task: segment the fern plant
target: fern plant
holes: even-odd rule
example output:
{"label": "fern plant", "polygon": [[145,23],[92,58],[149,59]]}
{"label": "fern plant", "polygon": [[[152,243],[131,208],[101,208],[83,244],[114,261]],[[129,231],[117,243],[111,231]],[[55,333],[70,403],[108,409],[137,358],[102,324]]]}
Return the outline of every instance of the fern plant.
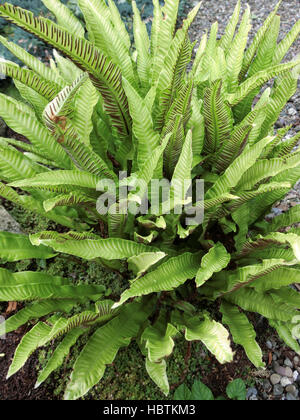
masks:
{"label": "fern plant", "polygon": [[[29,144],[2,137],[0,147],[0,193],[4,198],[50,219],[66,228],[63,232],[39,232],[29,237],[2,232],[0,257],[7,261],[35,258],[51,258],[59,252],[94,261],[115,270],[128,269],[130,280],[120,298],[110,297],[100,285],[76,285],[67,279],[34,272],[12,273],[5,269],[0,270],[0,300],[26,302],[25,307],[6,321],[6,332],[11,331],[28,322],[40,319],[20,342],[7,377],[17,372],[35,349],[63,336],[47,365],[38,378],[38,386],[60,365],[80,336],[85,334],[89,339],[75,363],[65,394],[65,399],[77,399],[86,394],[103,376],[106,365],[111,364],[120,348],[136,340],[145,359],[147,372],[164,393],[168,395],[167,358],[172,352],[177,334],[184,334],[187,341],[200,340],[220,363],[232,362],[234,356],[229,333],[235,343],[242,346],[255,367],[264,367],[262,353],[247,312],[258,313],[266,317],[284,341],[299,354],[300,348],[293,331],[300,307],[300,295],[288,286],[300,280],[300,229],[294,226],[299,220],[299,205],[271,220],[265,218],[274,204],[283,197],[300,178],[300,153],[295,149],[300,135],[284,140],[290,126],[275,132],[274,125],[282,109],[297,89],[300,60],[281,63],[299,33],[299,21],[278,44],[280,18],[277,13],[279,2],[247,48],[251,12],[247,6],[239,24],[241,5],[239,1],[223,35],[219,40],[217,22],[212,26],[209,36],[204,35],[192,60],[195,45],[189,39],[189,28],[200,7],[196,6],[176,32],[178,0],[166,0],[164,7],[154,0],[154,15],[150,39],[134,1],[134,45],[130,43],[129,35],[112,0],[78,0],[85,19],[87,31],[72,13],[57,0],[42,0],[57,17],[58,24],[6,3],[0,6],[0,16],[33,34],[53,47],[54,58],[49,68],[19,47],[2,37],[1,42],[27,66],[22,68],[9,61],[1,61],[1,72],[12,78],[24,102],[0,94],[0,115],[12,129],[28,138]],[[125,204],[140,204],[152,179],[171,181],[171,213],[162,205],[154,209],[151,192],[146,199],[151,208],[145,216],[122,211],[124,200],[119,197],[113,211],[103,215],[96,203],[108,180],[118,186],[131,183],[132,187]],[[187,190],[175,197],[175,184],[190,179],[194,189],[199,178],[204,180],[204,201],[191,203],[204,211],[204,221],[185,224],[185,214],[177,214],[176,206],[185,202]],[[127,178],[119,180],[119,171],[127,172]],[[274,78],[274,83],[266,88],[266,83]],[[72,310],[80,304],[81,313]],[[142,188],[136,180],[143,180]]]}

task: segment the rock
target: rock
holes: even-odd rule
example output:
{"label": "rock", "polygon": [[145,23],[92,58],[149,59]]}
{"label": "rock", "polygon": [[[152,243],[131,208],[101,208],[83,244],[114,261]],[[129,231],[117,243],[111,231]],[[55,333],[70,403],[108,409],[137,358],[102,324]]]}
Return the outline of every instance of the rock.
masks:
{"label": "rock", "polygon": [[293,360],[294,364],[294,365],[298,365],[300,361],[300,358],[297,356],[295,356]]}
{"label": "rock", "polygon": [[263,386],[264,390],[268,393],[271,392],[272,388],[272,386],[269,380],[267,379],[263,381]]}
{"label": "rock", "polygon": [[289,358],[286,358],[284,362],[284,365],[291,368],[292,369],[294,367],[293,364]]}
{"label": "rock", "polygon": [[252,396],[253,397],[257,397],[258,391],[255,387],[252,387],[248,389],[247,392],[247,397],[246,395],[247,400],[250,400]]}
{"label": "rock", "polygon": [[296,398],[298,397],[299,393],[299,392],[296,387],[295,385],[289,385],[287,386],[285,391],[290,394],[294,396]]}
{"label": "rock", "polygon": [[281,128],[285,127],[285,119],[283,118],[279,118],[279,120],[275,123],[275,127],[277,128]]}
{"label": "rock", "polygon": [[270,381],[272,385],[274,385],[279,384],[281,380],[281,376],[278,374],[272,374],[270,378]]}
{"label": "rock", "polygon": [[284,377],[292,378],[293,377],[293,373],[291,368],[289,367],[284,367],[277,365],[275,367],[275,372],[281,376]]}
{"label": "rock", "polygon": [[286,368],[286,376],[289,378],[293,378],[293,372],[291,368],[287,367]]}
{"label": "rock", "polygon": [[296,371],[293,372],[293,377],[295,383],[298,379],[299,375],[300,374]]}
{"label": "rock", "polygon": [[19,225],[10,215],[0,204],[0,231],[6,231],[16,233],[22,233]]}
{"label": "rock", "polygon": [[273,395],[276,396],[280,396],[282,395],[284,391],[283,387],[279,384],[276,384],[273,389]]}
{"label": "rock", "polygon": [[293,107],[292,107],[288,109],[288,114],[292,116],[296,115],[297,113],[296,109]]}
{"label": "rock", "polygon": [[269,339],[266,343],[266,345],[270,351],[271,350],[273,349],[273,345],[271,341]]}
{"label": "rock", "polygon": [[273,210],[272,211],[275,215],[276,216],[280,215],[280,213],[281,215],[283,211],[280,209],[275,207],[271,209]]}
{"label": "rock", "polygon": [[287,387],[287,386],[292,384],[293,382],[290,378],[286,377],[282,377],[280,382],[283,387]]}
{"label": "rock", "polygon": [[258,397],[254,395],[253,395],[249,397],[249,400],[256,401],[258,400]]}
{"label": "rock", "polygon": [[298,399],[291,394],[289,392],[286,396],[286,400],[292,401],[296,401]]}

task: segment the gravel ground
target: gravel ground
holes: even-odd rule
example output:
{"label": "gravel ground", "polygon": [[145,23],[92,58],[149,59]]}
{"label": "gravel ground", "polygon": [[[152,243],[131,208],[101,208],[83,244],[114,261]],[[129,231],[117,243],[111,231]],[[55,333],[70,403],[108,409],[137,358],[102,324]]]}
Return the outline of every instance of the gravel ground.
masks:
{"label": "gravel ground", "polygon": [[[201,8],[191,28],[190,34],[193,40],[200,39],[202,35],[206,32],[215,21],[218,21],[219,25],[219,34],[222,35],[237,2],[237,0],[203,0]],[[249,0],[248,2],[242,0],[243,9],[245,9],[247,2],[251,9],[252,23],[252,28],[250,34],[250,39],[254,36],[264,21],[277,3],[277,0]],[[281,24],[280,41],[284,36],[297,21],[300,17],[300,0],[283,0],[278,13],[281,17]],[[300,40],[297,41],[292,48],[288,57],[289,59],[299,52],[300,44]],[[188,11],[199,2],[198,1],[188,0],[186,3],[186,11]]]}
{"label": "gravel ground", "polygon": [[[277,335],[273,335],[266,341],[269,356],[266,371],[251,372],[255,377],[255,385],[248,389],[247,400],[300,400],[300,357],[283,345],[281,341]],[[190,30],[192,41],[199,40],[216,20],[219,24],[219,34],[222,35],[236,4],[236,0],[203,0],[200,11]],[[300,131],[300,88],[290,100],[280,116],[275,128],[293,125],[287,136],[291,137]],[[300,0],[283,0],[279,12],[281,19],[281,28],[279,41],[285,36],[300,17]],[[250,36],[251,40],[255,34],[273,8],[277,5],[277,0],[248,0],[251,9],[253,22]],[[300,181],[285,198],[273,208],[272,216],[285,212],[291,207],[300,204]],[[284,60],[290,60],[300,53],[300,40],[299,37]],[[190,10],[192,6],[196,5],[197,1],[189,0],[186,5],[186,13]],[[246,6],[245,0],[242,7]]]}
{"label": "gravel ground", "polygon": [[3,231],[7,231],[15,233],[22,233],[20,226],[13,218],[4,208],[1,204],[0,206],[0,232]]}
{"label": "gravel ground", "polygon": [[[203,0],[201,8],[190,30],[190,36],[193,41],[200,40],[203,34],[210,29],[211,25],[217,20],[219,24],[219,37],[223,34],[227,24],[236,4],[236,0]],[[247,3],[251,6],[252,28],[250,32],[249,40],[252,39],[269,14],[277,4],[277,0],[249,0],[248,2],[242,1],[244,10]],[[278,13],[281,18],[281,28],[279,37],[279,41],[283,39],[300,17],[300,0],[283,0]],[[277,125],[278,128],[287,125],[293,125],[290,135],[300,131],[300,118],[299,114],[300,108],[300,92],[298,88],[298,92],[293,96],[285,109],[282,113]],[[300,38],[298,38],[291,48],[285,60],[290,60],[300,53]],[[186,13],[195,5],[199,2],[198,1],[188,0],[186,4]]]}

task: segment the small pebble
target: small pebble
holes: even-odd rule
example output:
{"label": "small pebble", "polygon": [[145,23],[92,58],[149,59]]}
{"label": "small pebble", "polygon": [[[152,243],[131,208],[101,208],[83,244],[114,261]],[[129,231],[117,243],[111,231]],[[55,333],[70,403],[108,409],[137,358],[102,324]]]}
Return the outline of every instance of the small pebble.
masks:
{"label": "small pebble", "polygon": [[273,395],[276,396],[280,396],[282,395],[284,391],[283,387],[279,384],[276,384],[273,389]]}
{"label": "small pebble", "polygon": [[285,127],[286,123],[285,125],[285,119],[281,118],[280,117],[276,123],[275,122],[275,127],[280,128],[281,128]]}
{"label": "small pebble", "polygon": [[300,360],[298,356],[295,356],[293,360],[294,364],[297,365],[299,364]]}
{"label": "small pebble", "polygon": [[293,107],[292,107],[288,110],[288,114],[292,116],[297,114],[297,112],[295,108]]}
{"label": "small pebble", "polygon": [[272,211],[275,215],[276,216],[282,214],[282,210],[274,207],[273,209],[272,207]]}
{"label": "small pebble", "polygon": [[285,390],[288,393],[292,395],[296,398],[298,397],[299,393],[295,385],[288,385]]}
{"label": "small pebble", "polygon": [[275,372],[284,377],[288,377],[291,378],[293,377],[293,373],[290,367],[284,367],[276,365],[275,370]]}
{"label": "small pebble", "polygon": [[270,380],[273,386],[274,385],[279,384],[281,380],[281,376],[277,374],[272,374],[270,378]]}
{"label": "small pebble", "polygon": [[286,400],[292,401],[296,401],[298,399],[291,394],[289,392],[286,396]]}
{"label": "small pebble", "polygon": [[287,386],[292,384],[293,382],[290,378],[284,377],[282,377],[280,382],[283,387],[287,387]]}
{"label": "small pebble", "polygon": [[266,345],[270,351],[271,350],[273,349],[273,345],[271,341],[269,339],[266,343]]}
{"label": "small pebble", "polygon": [[256,388],[252,387],[247,390],[247,394],[246,398],[249,399],[252,397],[256,397],[258,393],[258,390]]}
{"label": "small pebble", "polygon": [[296,382],[299,376],[299,374],[296,370],[295,372],[294,370],[293,375],[294,382]]}
{"label": "small pebble", "polygon": [[286,358],[284,362],[284,365],[290,367],[292,369],[293,368],[293,364],[289,358]]}
{"label": "small pebble", "polygon": [[270,391],[271,393],[272,387],[272,386],[269,380],[267,380],[267,379],[263,381],[263,387],[265,391],[269,393]]}

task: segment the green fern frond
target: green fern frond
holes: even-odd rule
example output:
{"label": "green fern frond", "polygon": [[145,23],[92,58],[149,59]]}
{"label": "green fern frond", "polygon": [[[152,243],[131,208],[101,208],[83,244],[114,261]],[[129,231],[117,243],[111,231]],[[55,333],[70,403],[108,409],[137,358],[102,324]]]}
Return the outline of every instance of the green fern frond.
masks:
{"label": "green fern frond", "polygon": [[206,88],[204,96],[204,115],[206,127],[206,139],[204,145],[204,151],[207,153],[213,153],[229,140],[230,135],[232,128],[233,120],[229,106],[225,103],[222,91],[222,81],[220,80],[213,83],[212,87]]}
{"label": "green fern frond", "polygon": [[84,37],[85,32],[83,27],[79,20],[77,19],[67,6],[62,3],[58,0],[42,0],[45,6],[54,14],[59,25],[63,26],[68,30],[75,35],[79,37]]}
{"label": "green fern frond", "polygon": [[14,63],[8,61],[2,60],[0,62],[0,72],[5,75],[12,78],[17,80],[22,83],[31,88],[36,92],[49,101],[55,97],[58,92],[59,87],[55,84],[47,81],[40,76],[39,76],[34,72],[25,68],[21,68]]}
{"label": "green fern frond", "polygon": [[20,8],[11,5],[7,4],[0,6],[0,15],[37,36],[60,51],[77,64],[81,68],[89,73],[92,81],[104,98],[106,109],[110,116],[114,125],[120,134],[127,137],[130,131],[130,119],[128,113],[128,104],[120,80],[120,70],[105,56],[95,47],[83,38],[77,38],[69,32],[45,18],[35,18],[32,13]]}
{"label": "green fern frond", "polygon": [[261,368],[265,366],[262,359],[263,356],[262,351],[259,346],[255,339],[256,338],[256,334],[252,325],[249,321],[246,315],[239,311],[239,308],[224,301],[223,300],[220,310],[223,315],[222,319],[223,323],[229,326],[234,342],[239,345],[243,346],[248,357],[257,368]]}

